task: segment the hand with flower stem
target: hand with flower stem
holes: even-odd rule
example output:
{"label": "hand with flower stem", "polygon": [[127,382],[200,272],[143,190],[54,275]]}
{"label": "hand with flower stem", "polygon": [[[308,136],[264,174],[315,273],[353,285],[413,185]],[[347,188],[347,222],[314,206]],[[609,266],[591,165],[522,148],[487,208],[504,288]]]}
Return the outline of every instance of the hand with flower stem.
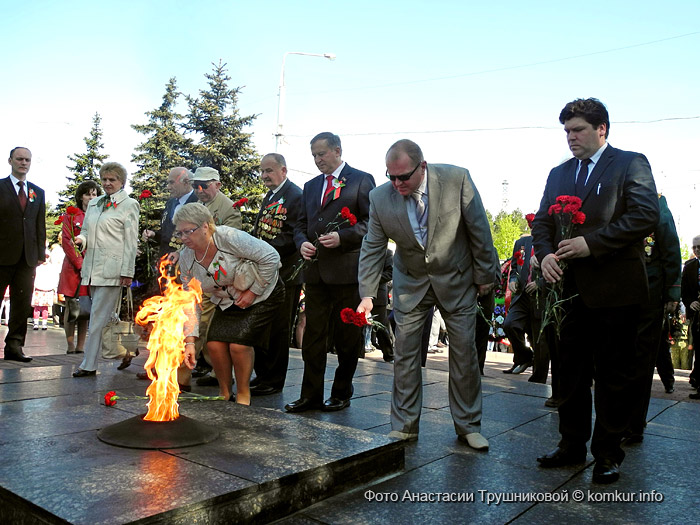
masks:
{"label": "hand with flower stem", "polygon": [[356,310],[357,313],[367,314],[371,312],[373,308],[373,299],[370,297],[364,297],[361,301]]}
{"label": "hand with flower stem", "polygon": [[554,254],[561,259],[570,259],[588,257],[591,253],[584,236],[578,236],[570,239],[564,239],[559,243],[557,252]]}
{"label": "hand with flower stem", "polygon": [[306,241],[301,244],[300,250],[300,254],[302,255],[303,259],[309,261],[315,256],[316,252],[316,248],[310,241]]}
{"label": "hand with flower stem", "polygon": [[319,241],[323,247],[330,249],[340,247],[340,238],[338,232],[334,231],[323,235],[319,237]]}

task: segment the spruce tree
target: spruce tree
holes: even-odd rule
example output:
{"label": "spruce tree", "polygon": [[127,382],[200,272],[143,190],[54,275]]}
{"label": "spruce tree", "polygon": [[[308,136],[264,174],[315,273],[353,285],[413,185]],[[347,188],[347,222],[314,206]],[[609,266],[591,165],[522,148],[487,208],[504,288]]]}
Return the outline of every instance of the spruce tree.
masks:
{"label": "spruce tree", "polygon": [[[173,77],[167,82],[161,105],[157,108],[144,114],[149,118],[147,124],[136,124],[131,127],[146,137],[145,141],[135,148],[136,153],[132,154],[132,162],[138,166],[138,170],[131,176],[132,197],[140,201],[141,209],[139,223],[139,253],[136,263],[136,280],[143,283],[148,281],[154,275],[157,263],[155,259],[158,249],[154,241],[145,242],[140,238],[144,228],[158,232],[165,203],[170,197],[167,188],[167,180],[169,172],[172,168],[182,166],[190,169],[189,151],[192,145],[191,140],[185,137],[181,130],[182,115],[176,112],[177,100],[181,94],[177,89],[176,79]],[[151,195],[143,199],[142,195]]]}
{"label": "spruce tree", "polygon": [[145,113],[148,119],[147,124],[137,124],[130,126],[136,131],[146,136],[146,140],[135,148],[136,153],[132,155],[132,161],[139,168],[131,178],[132,197],[138,199],[146,189],[152,194],[148,201],[143,200],[140,221],[140,232],[145,228],[153,230],[158,229],[162,212],[169,195],[167,188],[167,179],[170,169],[180,166],[190,168],[189,151],[192,146],[191,140],[185,137],[181,130],[182,115],[176,112],[177,99],[182,94],[177,91],[176,79],[173,77],[168,81],[161,105],[154,110]]}
{"label": "spruce tree", "polygon": [[219,171],[222,184],[222,191],[235,201],[244,197],[250,199],[243,211],[245,229],[250,230],[258,209],[266,190],[260,181],[257,173],[260,159],[251,140],[252,134],[244,131],[258,115],[240,116],[237,104],[241,88],[229,88],[228,84],[231,79],[227,74],[226,64],[219,61],[218,65],[213,63],[213,71],[205,76],[208,82],[208,90],[200,90],[198,99],[187,95],[189,110],[184,126],[197,139],[191,150],[195,165],[213,167]]}
{"label": "spruce tree", "polygon": [[60,214],[65,210],[66,206],[73,203],[75,192],[78,186],[83,182],[87,180],[95,180],[99,185],[99,170],[107,156],[101,152],[104,147],[102,140],[101,119],[100,114],[96,112],[93,118],[92,125],[89,136],[84,138],[86,148],[86,152],[67,156],[74,165],[66,167],[71,173],[67,175],[68,183],[67,187],[59,192],[59,202],[56,209]]}

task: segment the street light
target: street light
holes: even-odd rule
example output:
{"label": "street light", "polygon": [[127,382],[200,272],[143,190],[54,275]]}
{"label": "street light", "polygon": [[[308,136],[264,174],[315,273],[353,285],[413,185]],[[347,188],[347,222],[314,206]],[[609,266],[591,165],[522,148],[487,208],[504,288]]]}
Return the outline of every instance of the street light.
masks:
{"label": "street light", "polygon": [[277,124],[275,136],[275,152],[277,152],[283,137],[283,124],[284,106],[286,86],[285,85],[285,63],[288,55],[299,55],[325,58],[329,60],[333,60],[337,57],[333,54],[327,53],[322,54],[299,52],[286,52],[283,57],[278,96],[278,109]]}

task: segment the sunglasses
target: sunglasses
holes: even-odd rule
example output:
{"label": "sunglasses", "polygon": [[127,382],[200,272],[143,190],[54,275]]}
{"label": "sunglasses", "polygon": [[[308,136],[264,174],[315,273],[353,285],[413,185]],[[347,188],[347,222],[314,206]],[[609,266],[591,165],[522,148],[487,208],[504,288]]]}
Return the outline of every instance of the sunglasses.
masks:
{"label": "sunglasses", "polygon": [[419,163],[410,173],[401,175],[390,175],[387,169],[386,174],[386,175],[392,183],[396,180],[398,180],[404,182],[409,180],[415,172],[421,165],[421,163]]}
{"label": "sunglasses", "polygon": [[213,181],[204,182],[200,181],[194,181],[192,184],[195,189],[200,189],[204,190],[208,189],[210,183],[215,182]]}

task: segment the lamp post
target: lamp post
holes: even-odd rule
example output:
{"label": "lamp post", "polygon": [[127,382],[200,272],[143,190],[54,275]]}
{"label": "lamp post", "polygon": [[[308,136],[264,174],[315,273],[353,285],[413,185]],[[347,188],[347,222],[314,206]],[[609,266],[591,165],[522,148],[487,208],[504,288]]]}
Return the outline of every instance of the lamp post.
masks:
{"label": "lamp post", "polygon": [[299,55],[325,58],[329,60],[333,60],[337,57],[333,54],[327,53],[322,54],[299,52],[286,52],[283,57],[278,96],[278,110],[277,123],[275,135],[275,152],[277,152],[283,137],[283,123],[284,107],[286,87],[285,84],[285,63],[288,55]]}

